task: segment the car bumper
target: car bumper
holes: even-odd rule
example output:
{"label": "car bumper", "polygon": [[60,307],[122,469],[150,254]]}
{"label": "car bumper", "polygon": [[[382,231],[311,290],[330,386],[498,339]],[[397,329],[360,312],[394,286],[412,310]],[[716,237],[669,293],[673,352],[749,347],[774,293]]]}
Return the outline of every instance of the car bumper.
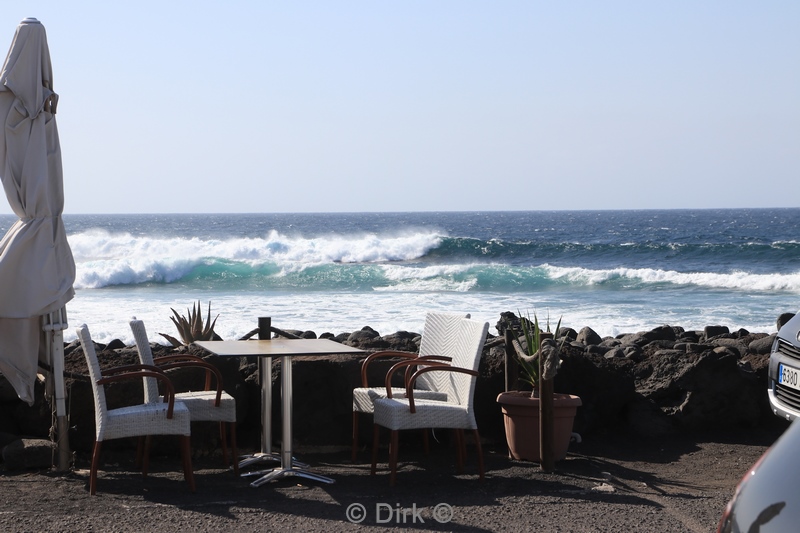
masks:
{"label": "car bumper", "polygon": [[798,415],[793,409],[781,403],[775,395],[774,386],[767,389],[769,402],[774,414],[789,421],[793,421]]}

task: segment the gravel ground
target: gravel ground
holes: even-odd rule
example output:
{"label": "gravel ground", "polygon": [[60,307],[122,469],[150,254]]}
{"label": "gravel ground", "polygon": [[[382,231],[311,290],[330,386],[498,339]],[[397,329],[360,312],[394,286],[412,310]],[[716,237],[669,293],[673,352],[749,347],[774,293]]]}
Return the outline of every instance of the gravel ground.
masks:
{"label": "gravel ground", "polygon": [[362,454],[363,464],[351,464],[347,452],[325,453],[300,449],[298,455],[320,473],[336,478],[331,486],[294,477],[251,489],[248,478],[238,478],[221,466],[219,457],[194,460],[197,493],[188,493],[177,459],[152,457],[151,473],[145,480],[135,470],[130,453],[104,451],[96,497],[88,494],[89,457],[77,457],[75,470],[64,474],[48,472],[3,473],[0,477],[0,531],[40,532],[59,531],[173,531],[264,531],[293,530],[316,531],[399,528],[441,531],[634,532],[712,532],[739,479],[781,432],[777,429],[734,435],[712,435],[656,440],[636,440],[612,435],[591,437],[571,446],[569,457],[557,463],[555,473],[543,473],[538,464],[508,460],[503,449],[485,449],[486,480],[479,483],[474,452],[471,448],[463,475],[455,475],[455,453],[446,445],[435,445],[428,456],[410,444],[400,448],[400,466],[396,488],[389,487],[387,465],[380,462],[377,476],[369,476],[368,453]]}

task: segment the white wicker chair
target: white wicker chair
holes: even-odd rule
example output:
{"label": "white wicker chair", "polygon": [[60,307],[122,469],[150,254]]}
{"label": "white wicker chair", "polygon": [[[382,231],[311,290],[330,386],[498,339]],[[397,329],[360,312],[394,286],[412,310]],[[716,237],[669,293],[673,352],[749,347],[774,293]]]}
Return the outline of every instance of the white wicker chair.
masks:
{"label": "white wicker chair", "polygon": [[[353,416],[352,461],[357,460],[359,418],[361,414],[371,414],[373,410],[373,400],[369,394],[386,397],[386,386],[370,387],[368,383],[368,367],[374,360],[386,358],[405,359],[400,364],[410,371],[421,361],[419,357],[426,358],[431,363],[449,361],[455,345],[455,334],[459,321],[464,318],[469,318],[469,314],[438,313],[432,312],[427,314],[418,354],[398,351],[384,351],[373,353],[364,360],[361,367],[361,378],[362,386],[353,390]],[[417,382],[415,398],[446,401],[447,395],[444,389],[444,375],[422,375]],[[393,388],[392,393],[397,397],[405,395],[405,389]],[[400,367],[392,368],[391,374]],[[406,372],[408,378],[412,372]],[[426,443],[427,449],[427,433],[425,433]]]}
{"label": "white wicker chair", "polygon": [[[390,388],[386,389],[385,396],[373,392],[374,414],[372,475],[376,470],[379,430],[382,425],[391,431],[390,451],[390,484],[394,485],[396,476],[398,449],[398,430],[429,428],[448,428],[456,430],[457,465],[460,472],[463,465],[465,451],[463,429],[470,429],[474,434],[478,456],[480,479],[484,479],[484,469],[481,445],[474,412],[473,399],[480,360],[489,324],[460,318],[454,339],[454,353],[451,365],[433,365],[416,370],[408,382],[405,397],[396,397]],[[414,388],[415,382],[429,373],[438,375],[447,395],[447,401],[419,399]]]}
{"label": "white wicker chair", "polygon": [[[102,442],[114,439],[147,435],[179,435],[184,475],[191,491],[196,492],[191,461],[190,438],[190,420],[188,407],[175,400],[171,382],[164,374],[153,367],[142,365],[129,365],[107,369],[101,372],[94,345],[86,325],[82,325],[76,331],[84,352],[88,367],[92,385],[95,407],[96,439],[93,450],[90,474],[90,494],[96,494],[97,473]],[[164,383],[166,393],[164,403],[148,403],[111,409],[107,408],[104,386],[109,383],[125,380],[140,379],[145,376],[160,380]],[[142,475],[147,476],[146,464]]]}
{"label": "white wicker chair", "polygon": [[[221,442],[224,464],[229,465],[227,445],[226,423],[230,430],[234,473],[238,476],[238,453],[236,441],[236,406],[235,399],[223,390],[222,376],[219,369],[199,357],[189,354],[183,354],[161,357],[154,359],[145,327],[142,321],[134,318],[129,323],[134,336],[140,360],[143,365],[153,365],[162,370],[185,367],[195,367],[204,369],[206,373],[205,391],[176,392],[174,398],[189,409],[191,421],[219,421]],[[144,377],[146,403],[157,403],[163,401],[158,389],[158,381],[149,377]],[[215,375],[217,389],[211,390],[211,375]]]}

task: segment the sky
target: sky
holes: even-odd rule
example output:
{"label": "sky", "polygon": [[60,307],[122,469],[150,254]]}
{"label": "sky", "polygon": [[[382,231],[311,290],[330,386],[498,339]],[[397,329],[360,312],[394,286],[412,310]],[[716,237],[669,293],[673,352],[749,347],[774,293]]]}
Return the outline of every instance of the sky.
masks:
{"label": "sky", "polygon": [[[36,16],[46,27],[59,103],[57,116],[64,174],[66,213],[164,213],[452,211],[800,207],[800,1],[641,1],[434,0],[152,1],[3,1],[0,26],[9,47],[19,21]],[[0,214],[12,213],[7,203],[0,200]]]}

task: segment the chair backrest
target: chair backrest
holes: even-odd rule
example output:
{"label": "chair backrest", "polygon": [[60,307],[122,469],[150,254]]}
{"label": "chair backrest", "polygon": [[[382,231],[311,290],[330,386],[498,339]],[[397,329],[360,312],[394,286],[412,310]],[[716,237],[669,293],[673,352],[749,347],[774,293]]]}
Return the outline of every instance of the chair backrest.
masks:
{"label": "chair backrest", "polygon": [[[489,327],[488,322],[481,322],[465,318],[459,321],[455,342],[452,366],[478,371],[482,353]],[[429,372],[429,374],[438,374],[446,378],[446,391],[449,403],[457,403],[473,411],[473,399],[475,386],[478,378],[466,374],[453,372]]]}
{"label": "chair backrest", "polygon": [[107,423],[107,407],[105,393],[103,385],[98,385],[97,381],[101,379],[102,375],[93,342],[89,332],[88,327],[84,324],[76,329],[77,336],[80,341],[87,363],[94,397],[95,411],[96,437],[98,441],[102,442]]}
{"label": "chair backrest", "polygon": [[[134,318],[129,323],[134,336],[135,342],[139,356],[140,363],[144,365],[154,365],[154,360],[147,334],[143,321]],[[145,403],[155,403],[159,401],[160,397],[157,380],[151,377],[143,377],[144,387],[144,397]]]}
{"label": "chair backrest", "polygon": [[[460,321],[471,316],[467,314],[430,312],[427,313],[419,351],[420,356],[438,355],[452,357],[455,353],[456,339]],[[447,376],[439,372],[431,372],[422,375],[417,381],[416,388],[445,392]]]}

